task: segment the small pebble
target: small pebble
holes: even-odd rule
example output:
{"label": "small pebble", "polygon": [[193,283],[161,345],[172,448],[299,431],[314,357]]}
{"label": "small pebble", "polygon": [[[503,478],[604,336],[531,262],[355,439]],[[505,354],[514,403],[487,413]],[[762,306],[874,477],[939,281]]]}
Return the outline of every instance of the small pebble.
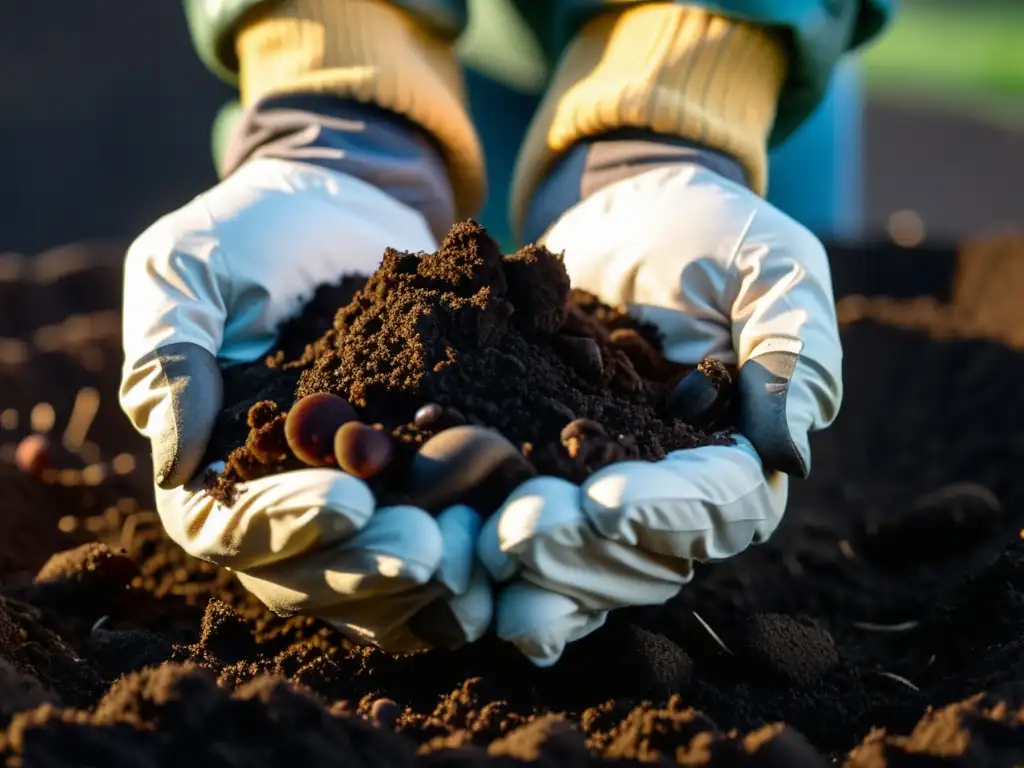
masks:
{"label": "small pebble", "polygon": [[[288,446],[298,459],[310,466],[329,466],[335,462],[335,437],[340,427],[347,423],[353,423],[358,418],[355,410],[347,400],[329,393],[315,393],[302,398],[289,409],[284,425],[284,434]],[[250,420],[255,423],[251,410]]]}
{"label": "small pebble", "polygon": [[444,414],[444,409],[436,403],[428,403],[417,410],[414,417],[414,423],[416,427],[422,430],[431,429],[440,422]]}
{"label": "small pebble", "polygon": [[39,478],[45,470],[50,468],[52,458],[49,440],[42,434],[32,434],[20,441],[15,452],[15,463],[19,470],[25,473]]}
{"label": "small pebble", "polygon": [[414,457],[410,468],[409,495],[413,503],[427,510],[441,509],[456,503],[501,467],[513,462],[522,468],[524,474],[532,474],[532,467],[516,446],[496,431],[477,426],[461,426],[441,432],[424,443]]}
{"label": "small pebble", "polygon": [[394,448],[390,437],[384,432],[359,422],[346,422],[336,433],[334,443],[335,456],[340,469],[362,479],[368,479],[377,475],[385,469],[393,458]]}
{"label": "small pebble", "polygon": [[371,707],[370,713],[370,717],[382,727],[389,729],[393,729],[401,715],[401,709],[394,700],[387,698],[381,698],[374,701]]}
{"label": "small pebble", "polygon": [[705,426],[717,415],[719,396],[717,383],[698,368],[688,373],[677,385],[669,397],[668,407],[671,413],[685,423],[698,428]]}

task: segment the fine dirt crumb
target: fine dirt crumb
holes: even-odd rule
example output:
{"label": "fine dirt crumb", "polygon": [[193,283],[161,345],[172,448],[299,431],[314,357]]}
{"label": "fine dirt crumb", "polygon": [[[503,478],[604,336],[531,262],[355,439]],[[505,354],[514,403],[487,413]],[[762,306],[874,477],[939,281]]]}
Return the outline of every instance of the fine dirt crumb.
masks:
{"label": "fine dirt crumb", "polygon": [[[659,460],[669,451],[700,446],[729,438],[711,437],[669,416],[665,398],[683,369],[664,360],[657,331],[580,292],[572,292],[562,261],[543,247],[530,245],[507,257],[481,227],[469,221],[455,226],[435,254],[415,254],[386,250],[380,267],[355,293],[353,277],[318,293],[300,321],[285,328],[283,346],[263,364],[236,371],[226,378],[225,407],[211,455],[228,456],[226,469],[214,487],[227,500],[234,483],[299,466],[288,451],[283,428],[285,414],[296,399],[318,392],[336,393],[354,405],[365,422],[383,424],[402,448],[393,470],[372,485],[379,498],[401,500],[403,463],[435,431],[412,423],[416,410],[429,402],[458,411],[462,420],[495,428],[523,450],[539,471],[579,480],[609,461],[632,458]],[[570,454],[559,438],[567,423],[583,418],[601,424],[611,448],[581,458]],[[331,294],[339,307],[329,330],[319,327]],[[298,358],[293,358],[301,328],[309,332]]]}

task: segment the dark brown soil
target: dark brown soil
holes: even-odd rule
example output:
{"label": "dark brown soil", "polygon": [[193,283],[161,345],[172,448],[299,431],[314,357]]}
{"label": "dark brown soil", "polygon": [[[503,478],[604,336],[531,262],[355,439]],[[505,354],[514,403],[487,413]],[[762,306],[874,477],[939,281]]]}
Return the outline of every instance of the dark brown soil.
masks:
{"label": "dark brown soil", "polygon": [[[210,457],[228,460],[217,487],[228,498],[234,483],[301,466],[284,441],[284,415],[298,398],[323,391],[339,395],[355,406],[365,424],[382,424],[400,449],[391,469],[370,483],[381,503],[404,501],[406,467],[417,447],[445,427],[467,422],[497,429],[517,446],[539,471],[579,481],[608,461],[629,458],[660,459],[668,452],[729,440],[709,433],[728,427],[728,413],[700,431],[671,416],[667,403],[671,388],[687,369],[664,359],[657,330],[580,292],[572,292],[562,261],[542,247],[529,246],[507,257],[479,225],[468,221],[455,226],[435,254],[413,254],[387,250],[380,267],[367,281],[351,277],[320,289],[300,317],[284,328],[280,345],[266,360],[231,371],[226,378],[224,414],[211,445]],[[581,417],[599,423],[608,434],[600,451],[588,450],[585,457],[567,449],[560,437],[566,425]],[[436,425],[416,425],[416,410],[429,403],[440,405],[449,417]],[[508,490],[492,481],[494,503]]]}
{"label": "dark brown soil", "polygon": [[[15,409],[23,419],[0,430],[0,443],[12,447],[30,431],[26,416],[43,397],[55,407],[55,436],[66,425],[77,390],[95,386],[104,399],[88,436],[99,453],[56,449],[53,474],[31,479],[16,473],[10,449],[0,463],[0,758],[5,766],[340,765],[587,765],[603,760],[697,766],[1012,766],[1024,763],[1024,544],[1019,537],[1024,507],[1024,410],[1017,406],[1024,381],[1024,348],[1011,329],[1024,327],[1024,311],[1009,293],[1024,280],[1024,241],[1005,240],[962,252],[937,301],[909,301],[905,292],[853,299],[836,273],[846,356],[846,403],[834,428],[814,437],[815,469],[810,480],[794,483],[787,517],[771,541],[725,563],[706,568],[668,607],[615,614],[607,629],[575,645],[556,669],[538,671],[490,639],[456,653],[434,652],[397,657],[347,646],[334,632],[309,618],[277,619],[245,595],[230,575],[188,557],[163,537],[146,491],[151,481],[146,449],[113,407],[119,364],[116,339],[99,333],[87,343],[104,354],[105,364],[91,372],[68,352],[39,352],[33,332],[72,314],[115,309],[117,266],[95,265],[42,286],[18,275],[52,317],[19,318],[20,329],[0,315],[0,337],[27,340],[27,361],[0,369],[0,410]],[[846,271],[874,277],[906,265],[906,253],[881,247],[844,253]],[[82,475],[94,463],[112,466],[123,451],[138,460],[88,486]],[[933,502],[953,484],[963,489],[954,505]],[[103,290],[75,290],[85,278]],[[106,306],[85,305],[106,295]]]}

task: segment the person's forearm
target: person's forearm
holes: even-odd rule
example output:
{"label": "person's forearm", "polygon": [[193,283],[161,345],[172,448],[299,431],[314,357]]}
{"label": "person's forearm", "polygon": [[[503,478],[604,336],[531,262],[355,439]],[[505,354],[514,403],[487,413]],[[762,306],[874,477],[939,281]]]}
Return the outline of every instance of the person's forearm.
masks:
{"label": "person's forearm", "polygon": [[[544,179],[575,146],[601,138],[613,138],[628,129],[631,138],[640,140],[641,164],[651,153],[650,144],[665,143],[669,155],[704,152],[703,164],[723,155],[735,161],[742,170],[743,182],[760,195],[767,187],[767,146],[788,64],[785,46],[766,30],[710,13],[705,8],[669,3],[650,3],[599,16],[581,29],[561,59],[556,76],[533,123],[518,160],[513,193],[513,222],[520,231]],[[617,164],[629,166],[634,160],[620,156]]]}
{"label": "person's forearm", "polygon": [[[414,17],[381,0],[277,0],[257,7],[242,23],[235,38],[239,67],[239,86],[248,117],[235,132],[225,163],[256,151],[255,144],[275,133],[276,152],[301,150],[322,157],[359,147],[362,157],[349,157],[345,171],[377,184],[404,189],[405,200],[416,199],[435,208],[423,214],[445,232],[453,219],[473,215],[483,199],[485,184],[481,149],[463,102],[461,73],[450,40],[435,34]],[[434,151],[440,153],[452,190],[445,193],[434,176]],[[442,213],[446,197],[454,201],[452,216]],[[395,157],[384,157],[383,148],[399,151]],[[420,173],[413,169],[419,162],[424,165]],[[438,200],[425,199],[440,193]]]}

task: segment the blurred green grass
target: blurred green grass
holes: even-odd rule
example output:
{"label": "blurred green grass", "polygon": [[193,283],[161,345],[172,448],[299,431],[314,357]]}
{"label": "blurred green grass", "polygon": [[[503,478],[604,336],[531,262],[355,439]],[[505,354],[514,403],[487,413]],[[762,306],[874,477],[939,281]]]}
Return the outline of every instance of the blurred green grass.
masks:
{"label": "blurred green grass", "polygon": [[893,24],[877,44],[866,49],[863,58],[865,82],[870,94],[880,96],[915,95],[946,100],[968,99],[1002,103],[1009,108],[1024,101],[1024,4],[1018,0],[1006,0],[1000,3],[977,3],[967,7],[952,7],[944,2],[903,2]]}

